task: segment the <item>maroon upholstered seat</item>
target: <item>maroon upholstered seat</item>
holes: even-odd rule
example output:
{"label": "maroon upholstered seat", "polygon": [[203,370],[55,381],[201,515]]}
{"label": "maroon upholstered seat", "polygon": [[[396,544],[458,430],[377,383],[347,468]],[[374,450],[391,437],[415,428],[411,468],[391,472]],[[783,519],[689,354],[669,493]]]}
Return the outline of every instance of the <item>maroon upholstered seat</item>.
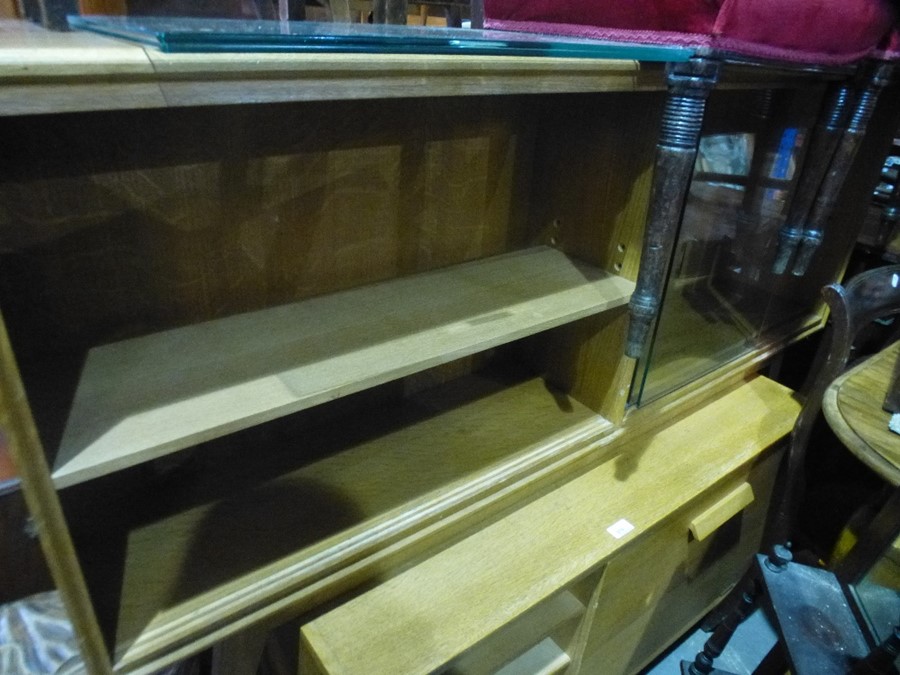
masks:
{"label": "maroon upholstered seat", "polygon": [[739,54],[750,57],[827,65],[851,62],[871,54],[887,36],[897,16],[890,0],[629,0],[625,3],[606,0],[485,0],[485,27],[655,44],[680,44]]}

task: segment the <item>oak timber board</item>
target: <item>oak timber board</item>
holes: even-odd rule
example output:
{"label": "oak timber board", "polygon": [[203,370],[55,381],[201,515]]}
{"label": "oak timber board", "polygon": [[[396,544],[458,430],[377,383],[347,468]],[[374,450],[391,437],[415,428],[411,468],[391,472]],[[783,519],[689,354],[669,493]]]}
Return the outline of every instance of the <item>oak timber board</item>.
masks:
{"label": "oak timber board", "polygon": [[88,353],[54,467],[53,481],[59,488],[113,472],[196,444],[607,310],[628,303],[633,283],[574,261],[553,248],[537,247],[295,303],[180,328],[94,348]]}

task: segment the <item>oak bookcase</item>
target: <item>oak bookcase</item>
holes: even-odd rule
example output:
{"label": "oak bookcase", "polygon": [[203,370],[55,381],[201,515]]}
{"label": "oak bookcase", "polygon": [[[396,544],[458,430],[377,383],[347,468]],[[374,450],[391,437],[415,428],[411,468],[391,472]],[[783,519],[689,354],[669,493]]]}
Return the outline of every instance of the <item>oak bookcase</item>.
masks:
{"label": "oak bookcase", "polygon": [[[172,54],[86,33],[49,33],[23,23],[0,23],[0,108],[4,154],[0,183],[0,438],[13,452],[48,561],[79,636],[89,672],[152,672],[192,653],[301,617],[308,626],[306,665],[335,672],[326,652],[348,650],[344,621],[384,635],[384,644],[418,659],[392,627],[403,615],[382,616],[377,599],[403,597],[449,615],[442,662],[411,662],[410,673],[442,667],[494,634],[539,606],[568,626],[585,661],[599,643],[635,646],[616,660],[625,670],[651,656],[733,584],[760,535],[778,451],[797,411],[790,391],[753,374],[786,343],[822,325],[815,306],[799,324],[643,406],[627,405],[636,363],[623,355],[629,301],[637,274],[665,87],[664,64],[621,60],[472,56],[331,54]],[[794,87],[813,100],[823,92],[823,74],[733,67],[722,77],[723,92]],[[687,597],[677,619],[646,633],[640,619],[667,594],[624,595],[633,574]],[[499,587],[484,576],[520,560],[525,535],[542,549]],[[618,540],[605,530],[615,512],[632,521],[634,532]],[[741,411],[747,427],[720,429],[721,417]],[[713,534],[724,521],[737,538],[737,549]],[[547,648],[542,627],[514,629]],[[843,235],[831,258],[844,261],[853,234]],[[594,611],[613,596],[614,616]],[[621,627],[633,637],[610,643]]]}

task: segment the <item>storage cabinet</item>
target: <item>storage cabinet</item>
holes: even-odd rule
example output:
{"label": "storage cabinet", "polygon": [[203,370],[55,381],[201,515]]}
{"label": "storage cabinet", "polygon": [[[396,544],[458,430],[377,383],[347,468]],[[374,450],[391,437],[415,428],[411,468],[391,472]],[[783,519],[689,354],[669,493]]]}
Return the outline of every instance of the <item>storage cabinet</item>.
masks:
{"label": "storage cabinet", "polygon": [[[49,34],[19,26],[0,50],[0,106],[5,163],[0,170],[0,429],[16,460],[46,553],[77,630],[90,671],[150,672],[247,629],[263,629],[340,602],[409,568],[417,569],[550,501],[573,538],[580,538],[592,505],[566,502],[594,471],[609,472],[593,497],[614,507],[672,475],[699,476],[676,502],[653,502],[652,517],[625,540],[595,544],[578,559],[559,549],[541,597],[555,618],[545,631],[542,611],[513,626],[522,606],[451,654],[446,663],[507,624],[496,644],[511,646],[539,637],[584,645],[578,659],[591,659],[614,632],[592,608],[612,595],[594,592],[631,566],[624,544],[646,533],[646,551],[677,550],[676,562],[716,594],[731,582],[757,538],[771,471],[750,480],[755,498],[727,564],[704,568],[702,541],[687,547],[682,505],[715,504],[719,488],[787,433],[794,410],[789,392],[762,380],[736,387],[785,343],[822,322],[813,307],[792,330],[748,349],[682,390],[625,413],[636,363],[623,355],[628,302],[636,277],[665,87],[661,63],[587,59],[370,55],[176,55],[85,34]],[[714,417],[686,418],[731,391],[760,414],[743,452],[713,433],[693,461],[642,460],[646,440],[689,418],[690,436],[705,436]],[[822,76],[737,70],[725,83],[733,90],[796,87],[815,99]],[[691,591],[681,604],[692,621],[713,596]],[[643,625],[643,609],[622,605],[621,631]],[[667,628],[621,639],[659,643],[675,634]],[[479,673],[489,666],[474,655],[460,666]]]}
{"label": "storage cabinet", "polygon": [[[340,75],[361,59],[283,57],[279,67],[301,81],[316,64],[330,73],[333,101],[281,103],[227,106],[212,105],[230,93],[243,102],[254,85],[226,79],[195,106],[61,113],[52,110],[60,70],[41,80],[39,43],[31,99],[36,113],[5,117],[3,132],[10,157],[2,182],[4,255],[0,297],[8,336],[2,421],[38,508],[44,509],[50,552],[94,669],[151,670],[252,624],[276,624],[427,553],[565,475],[571,456],[612,431],[625,406],[613,374],[622,369],[620,348],[579,356],[578,347],[558,348],[569,332],[622,334],[638,254],[660,92],[493,96],[508,78],[528,77],[521,89],[579,90],[610,78],[614,89],[633,88],[634,63],[577,64],[571,79],[555,66],[532,82],[534,60],[464,59],[454,82],[481,77],[471,96],[443,97],[442,59],[386,59],[377,72],[401,84],[415,73],[418,97],[352,101],[361,91]],[[620,208],[606,213],[597,202],[580,221],[557,223],[536,209],[593,193],[599,183]],[[581,168],[562,193],[556,178],[569,170],[549,139],[559,124],[582,137]],[[592,127],[604,115],[647,136],[621,166],[605,163],[608,147],[634,145],[616,126]],[[94,37],[115,62],[102,86],[140,85],[141,78],[114,72],[126,68],[125,45]],[[594,363],[597,377],[573,397],[566,373],[576,357]],[[185,73],[157,78],[161,89],[183,86]],[[77,53],[86,35],[55,36]],[[75,74],[70,87],[90,86],[90,75]],[[115,106],[116,98],[81,106]]]}
{"label": "storage cabinet", "polygon": [[[544,629],[519,645],[521,655],[550,637],[565,658],[555,657],[573,672],[635,672],[704,613],[737,580],[758,544],[780,453],[776,443],[788,432],[799,407],[778,384],[758,377],[653,436],[630,440],[618,455],[401,574],[307,624],[302,630],[304,659],[310,672],[341,674],[363,672],[452,672],[483,649],[495,656],[498,637],[515,631],[517,622],[528,620]],[[560,591],[576,599],[584,610],[571,612],[579,623],[576,632],[558,637]],[[739,413],[759,434],[747,435],[744,428],[715,421]],[[749,491],[753,502],[730,500],[730,494]],[[722,446],[730,449],[727,457],[720,456]],[[521,672],[543,672],[538,666]],[[697,523],[712,523],[698,530]]]}

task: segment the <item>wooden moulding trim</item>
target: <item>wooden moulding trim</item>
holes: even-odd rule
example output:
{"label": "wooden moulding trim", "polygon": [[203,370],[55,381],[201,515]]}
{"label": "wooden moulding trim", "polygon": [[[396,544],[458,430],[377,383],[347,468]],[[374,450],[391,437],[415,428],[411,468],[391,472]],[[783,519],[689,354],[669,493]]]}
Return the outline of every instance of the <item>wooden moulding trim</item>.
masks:
{"label": "wooden moulding trim", "polygon": [[92,673],[110,673],[110,662],[66,524],[58,498],[51,481],[43,449],[25,394],[3,320],[0,315],[0,443],[7,444],[20,476],[23,493],[30,513],[35,523],[47,562],[79,640],[79,647],[86,665]]}
{"label": "wooden moulding trim", "polygon": [[156,49],[84,32],[23,31],[6,31],[0,44],[0,116],[9,115],[246,103],[463,95],[572,93],[634,90],[641,65],[632,60],[446,55],[386,54],[375,57],[365,54],[166,54]]}
{"label": "wooden moulding trim", "polygon": [[362,100],[419,97],[627,92],[635,90],[634,73],[587,73],[583,72],[543,75],[524,70],[517,72],[484,71],[453,73],[410,72],[389,74],[350,73],[346,74],[281,72],[241,73],[206,79],[189,75],[173,75],[146,77],[104,77],[92,82],[87,78],[6,80],[0,74],[0,116],[195,106],[345,100]]}

